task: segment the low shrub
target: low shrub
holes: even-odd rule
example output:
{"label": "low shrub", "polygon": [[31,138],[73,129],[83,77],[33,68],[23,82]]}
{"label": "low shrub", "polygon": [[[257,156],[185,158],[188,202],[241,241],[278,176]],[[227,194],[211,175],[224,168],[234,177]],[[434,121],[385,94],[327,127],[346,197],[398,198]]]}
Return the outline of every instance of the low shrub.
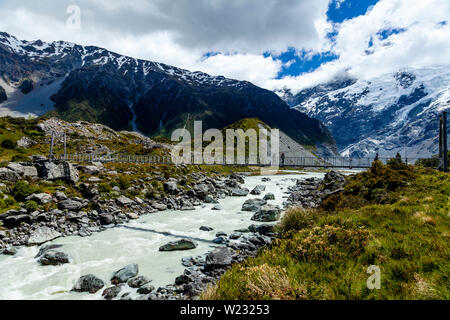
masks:
{"label": "low shrub", "polygon": [[9,139],[6,139],[2,141],[0,145],[1,145],[1,147],[5,149],[9,149],[14,150],[16,147],[16,143]]}
{"label": "low shrub", "polygon": [[98,191],[102,193],[109,193],[112,189],[111,185],[107,183],[100,183],[98,186]]}
{"label": "low shrub", "polygon": [[286,233],[293,230],[299,230],[310,227],[318,217],[320,214],[320,212],[316,210],[299,208],[300,207],[294,207],[288,209],[280,222],[276,227],[276,231],[282,234]]}
{"label": "low shrub", "polygon": [[120,176],[118,181],[118,185],[120,188],[120,189],[124,190],[128,189],[131,185],[131,182],[129,178],[125,176]]}
{"label": "low shrub", "polygon": [[39,206],[38,203],[32,200],[30,200],[25,202],[25,208],[26,208],[28,212],[33,212],[37,210]]}
{"label": "low shrub", "polygon": [[25,201],[26,198],[32,194],[41,192],[40,188],[36,186],[31,185],[26,181],[21,180],[16,183],[13,188],[11,193],[16,200],[19,201]]}

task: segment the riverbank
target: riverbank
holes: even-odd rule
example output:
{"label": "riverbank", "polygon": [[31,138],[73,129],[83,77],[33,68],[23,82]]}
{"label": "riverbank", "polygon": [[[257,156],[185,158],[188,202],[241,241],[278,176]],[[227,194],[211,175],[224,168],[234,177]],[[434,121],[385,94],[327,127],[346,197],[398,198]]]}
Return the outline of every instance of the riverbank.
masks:
{"label": "riverbank", "polygon": [[[229,247],[231,251],[231,260],[229,264],[241,261],[246,257],[255,254],[259,247],[270,243],[270,228],[247,228],[252,225],[273,225],[274,223],[251,221],[255,211],[242,211],[242,205],[246,200],[258,197],[262,198],[268,193],[273,193],[275,200],[267,201],[282,208],[287,196],[288,187],[294,186],[297,178],[304,179],[312,176],[321,177],[323,173],[294,176],[272,176],[270,181],[262,181],[262,177],[247,177],[244,185],[240,184],[242,178],[231,178],[227,175],[217,178],[217,183],[235,180],[229,194],[238,186],[251,192],[258,185],[265,185],[266,189],[259,195],[250,195],[235,197],[226,197],[218,196],[214,199],[219,203],[208,203],[195,206],[196,210],[179,210],[169,209],[146,215],[140,215],[138,219],[124,221],[114,228],[108,225],[103,226],[104,231],[84,238],[68,234],[66,237],[56,239],[46,244],[58,244],[63,246],[58,249],[69,257],[69,263],[55,266],[41,266],[36,257],[39,247],[19,247],[15,256],[0,256],[0,262],[3,272],[0,277],[3,284],[0,297],[6,299],[101,299],[105,288],[111,288],[110,278],[114,272],[130,264],[136,263],[139,267],[139,274],[151,280],[152,292],[143,294],[137,294],[137,289],[122,284],[114,299],[184,299],[194,297],[209,283],[213,283],[222,272],[223,268],[214,267],[206,273],[194,273],[204,268],[200,263],[205,260],[206,254],[217,248]],[[94,294],[84,293],[76,293],[69,291],[81,276],[92,273],[103,281],[105,286]],[[197,243],[197,247],[191,251],[158,252],[159,247],[171,241],[175,241],[181,238],[193,238]],[[218,233],[225,234],[222,244],[212,242],[220,240]],[[81,180],[92,178],[80,171]],[[202,225],[214,229],[210,231],[199,230]],[[195,271],[187,276],[185,269]],[[174,282],[178,278],[177,285],[166,285]],[[204,259],[188,259],[194,257],[200,256]],[[188,267],[194,261],[199,265]],[[197,185],[202,181],[195,181]],[[236,254],[236,247],[240,253]]]}
{"label": "riverbank", "polygon": [[[386,166],[376,161],[370,170],[347,178],[342,189],[323,198],[318,206],[312,205],[312,209],[295,208],[288,211],[277,229],[281,236],[268,248],[263,250],[255,257],[234,266],[224,274],[216,285],[211,287],[202,294],[202,299],[246,300],[251,299],[309,299],[313,300],[334,299],[449,299],[448,275],[450,271],[450,236],[450,181],[448,173],[395,163]],[[373,287],[369,288],[367,284],[375,269],[380,271],[380,289],[373,289],[376,283],[372,280]],[[310,188],[306,185],[296,195],[314,194],[312,183]]]}

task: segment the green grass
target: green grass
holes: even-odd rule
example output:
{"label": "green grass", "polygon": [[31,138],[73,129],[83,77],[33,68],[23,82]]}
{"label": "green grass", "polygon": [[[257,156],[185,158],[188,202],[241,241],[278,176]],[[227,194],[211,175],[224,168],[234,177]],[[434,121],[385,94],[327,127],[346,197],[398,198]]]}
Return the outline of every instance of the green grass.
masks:
{"label": "green grass", "polygon": [[[345,191],[338,197],[327,202],[324,207],[316,210],[290,209],[278,227],[281,235],[271,247],[263,250],[255,257],[234,266],[223,276],[216,286],[210,288],[203,293],[202,299],[415,299],[450,299],[450,175],[428,169],[408,167],[394,168],[377,164],[371,170],[351,177]],[[368,290],[366,283],[368,278],[367,267],[377,265],[381,270],[381,290]],[[385,192],[383,197],[376,197],[377,193]],[[275,272],[280,276],[273,276]]]}

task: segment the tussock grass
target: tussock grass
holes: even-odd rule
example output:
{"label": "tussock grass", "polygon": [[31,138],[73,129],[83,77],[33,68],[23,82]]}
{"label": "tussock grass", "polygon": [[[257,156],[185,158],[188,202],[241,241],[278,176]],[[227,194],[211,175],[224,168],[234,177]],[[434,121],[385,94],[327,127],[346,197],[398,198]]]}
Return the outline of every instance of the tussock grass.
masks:
{"label": "tussock grass", "polygon": [[[311,210],[296,208],[289,210],[277,227],[281,235],[270,247],[261,251],[256,257],[234,266],[219,280],[216,286],[208,289],[201,298],[208,299],[441,299],[450,299],[450,175],[425,168],[402,166],[385,166],[376,163],[368,172],[358,174],[349,178],[344,192],[324,202],[323,208]],[[377,265],[381,270],[381,290],[368,290],[366,283],[368,278],[367,267]],[[279,294],[280,288],[286,288],[283,295]]]}

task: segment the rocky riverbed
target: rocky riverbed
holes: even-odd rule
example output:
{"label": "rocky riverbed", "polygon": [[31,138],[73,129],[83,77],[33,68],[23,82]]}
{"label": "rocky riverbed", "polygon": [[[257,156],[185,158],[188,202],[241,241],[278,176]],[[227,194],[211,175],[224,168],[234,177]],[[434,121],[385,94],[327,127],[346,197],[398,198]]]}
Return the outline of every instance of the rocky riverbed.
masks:
{"label": "rocky riverbed", "polygon": [[[265,177],[245,177],[234,175],[226,178],[214,179],[201,176],[191,191],[181,191],[178,186],[178,181],[170,180],[165,181],[164,187],[171,196],[157,201],[131,199],[124,196],[116,198],[105,211],[87,212],[82,207],[58,209],[65,218],[63,222],[72,225],[72,231],[63,233],[59,217],[49,221],[37,219],[27,226],[22,225],[1,232],[5,252],[0,256],[1,280],[0,299],[193,299],[208,285],[215,282],[230,265],[253,255],[272,240],[272,227],[280,217],[285,206],[299,205],[313,207],[319,203],[321,194],[332,192],[340,187],[341,177],[334,176],[322,183],[323,173],[307,173],[309,174]],[[85,200],[57,198],[58,206],[72,205],[71,201],[83,204]],[[11,234],[12,230],[20,236],[15,238]],[[131,214],[122,213],[125,207]],[[118,281],[116,273],[123,274]],[[53,212],[51,216],[59,216]],[[25,246],[33,244],[41,246]]]}

